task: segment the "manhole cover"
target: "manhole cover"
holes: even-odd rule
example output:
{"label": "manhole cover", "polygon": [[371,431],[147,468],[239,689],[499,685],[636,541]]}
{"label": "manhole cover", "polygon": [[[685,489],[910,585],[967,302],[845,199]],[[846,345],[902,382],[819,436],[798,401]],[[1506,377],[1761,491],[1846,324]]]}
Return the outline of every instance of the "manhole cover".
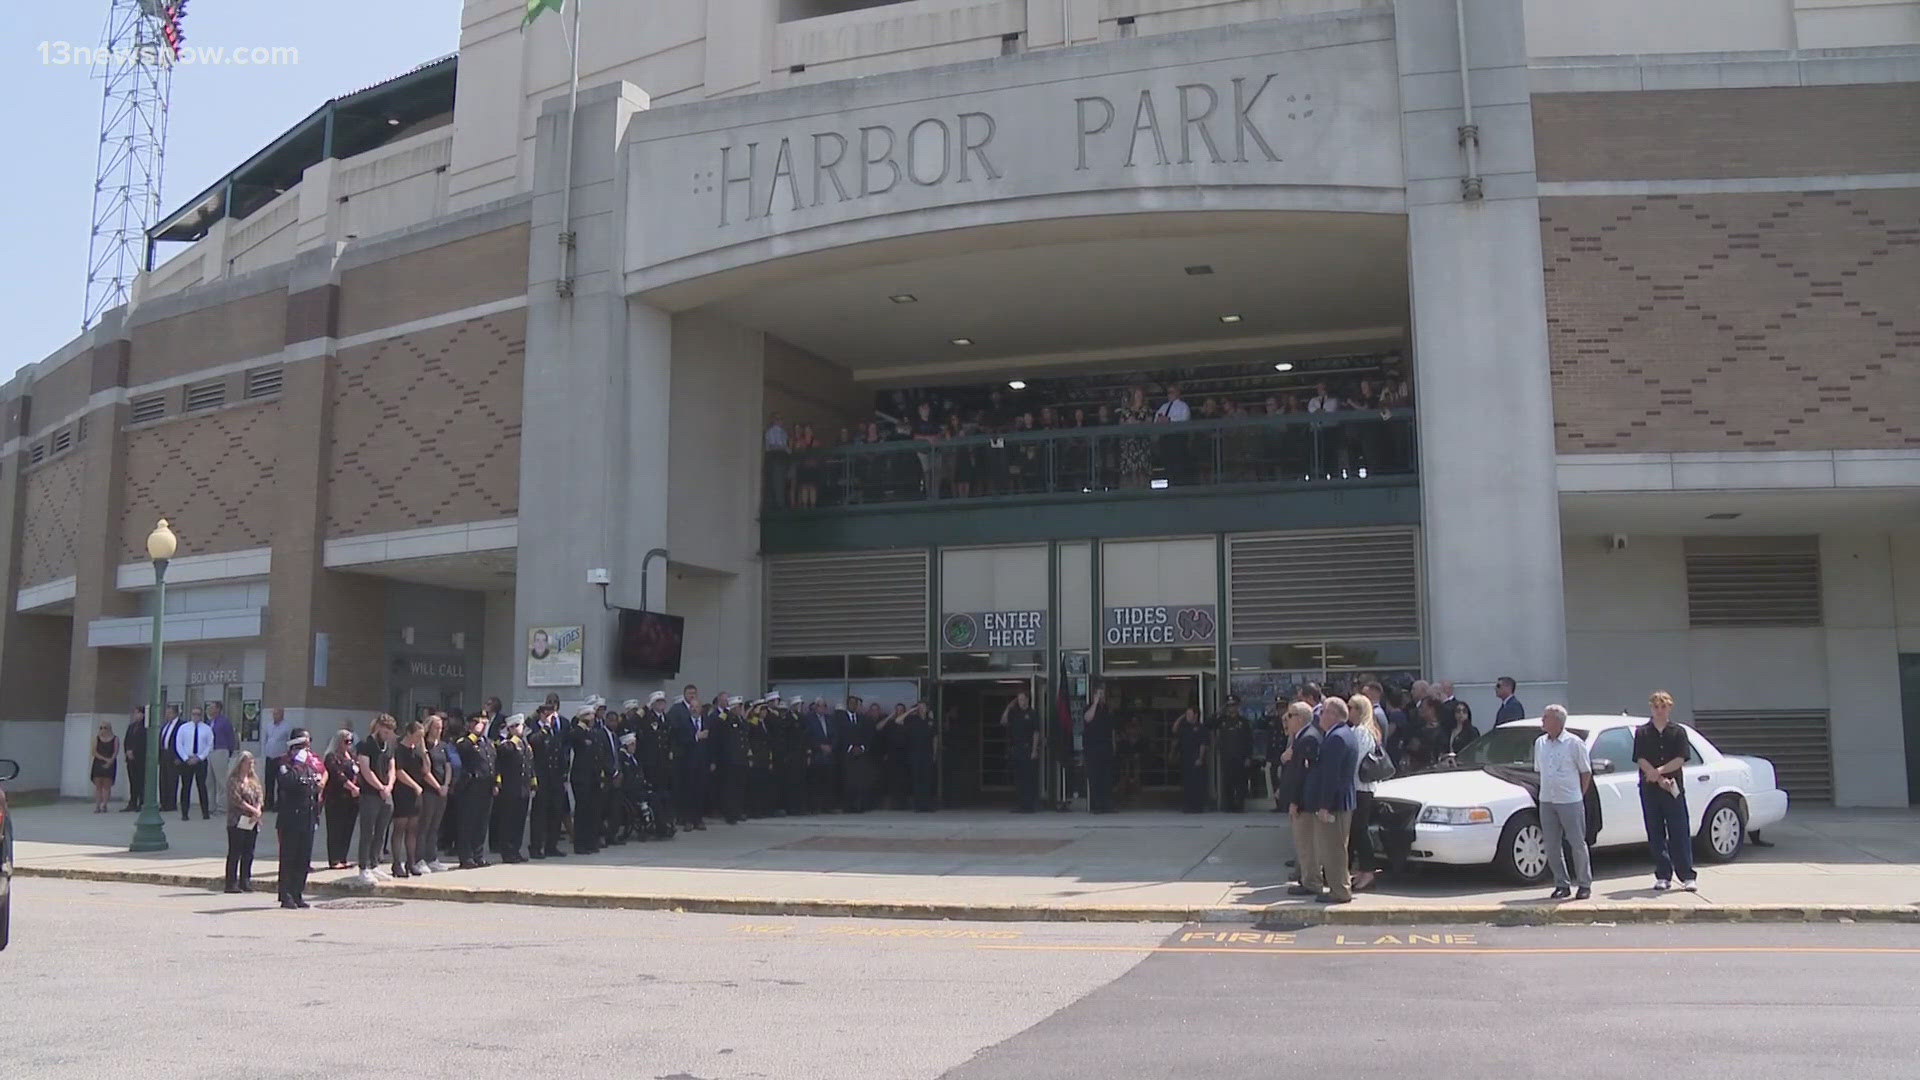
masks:
{"label": "manhole cover", "polygon": [[326,910],[362,910],[384,908],[399,906],[403,901],[389,899],[355,898],[317,902],[314,907]]}
{"label": "manhole cover", "polygon": [[1265,932],[1297,932],[1307,929],[1311,924],[1304,922],[1294,921],[1262,919],[1254,924],[1254,930]]}

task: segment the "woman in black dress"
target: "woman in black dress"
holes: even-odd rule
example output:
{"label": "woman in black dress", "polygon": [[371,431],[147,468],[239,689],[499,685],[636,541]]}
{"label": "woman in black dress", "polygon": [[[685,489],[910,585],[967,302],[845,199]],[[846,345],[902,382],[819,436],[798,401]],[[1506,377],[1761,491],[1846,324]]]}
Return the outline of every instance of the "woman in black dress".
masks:
{"label": "woman in black dress", "polygon": [[[93,752],[90,774],[95,792],[95,813],[107,813],[113,785],[117,777],[118,743],[110,723],[103,721],[99,726]],[[137,782],[137,778],[130,778],[130,782]]]}
{"label": "woman in black dress", "polygon": [[421,794],[426,786],[427,754],[423,745],[423,725],[416,719],[406,724],[401,740],[395,751],[395,780],[393,786],[393,818],[391,836],[393,863],[390,872],[394,878],[423,875],[428,872],[423,859],[419,831],[420,824]]}

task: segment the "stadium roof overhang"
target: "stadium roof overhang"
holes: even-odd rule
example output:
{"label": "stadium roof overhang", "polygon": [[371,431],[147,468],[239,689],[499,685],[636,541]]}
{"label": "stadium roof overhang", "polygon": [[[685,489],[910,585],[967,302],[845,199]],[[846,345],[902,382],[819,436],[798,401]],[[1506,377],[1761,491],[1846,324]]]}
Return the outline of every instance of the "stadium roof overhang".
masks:
{"label": "stadium roof overhang", "polygon": [[149,268],[153,246],[159,242],[193,242],[205,237],[221,218],[244,218],[299,183],[307,169],[326,159],[351,157],[427,128],[451,122],[457,73],[457,56],[448,56],[376,85],[328,101],[232,171],[148,230]]}

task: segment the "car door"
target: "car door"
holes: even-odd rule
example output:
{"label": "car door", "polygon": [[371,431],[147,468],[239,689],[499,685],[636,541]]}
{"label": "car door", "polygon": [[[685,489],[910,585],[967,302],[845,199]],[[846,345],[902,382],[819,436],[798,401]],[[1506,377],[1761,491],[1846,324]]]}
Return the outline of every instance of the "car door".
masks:
{"label": "car door", "polygon": [[1611,771],[1595,774],[1594,779],[1601,803],[1602,823],[1596,846],[1628,845],[1644,841],[1645,835],[1638,790],[1638,769],[1632,757],[1632,729],[1628,727],[1611,727],[1601,731],[1589,745],[1589,758],[1594,761],[1605,760],[1611,763]]}
{"label": "car door", "polygon": [[1685,727],[1688,738],[1688,755],[1683,771],[1685,777],[1690,833],[1697,836],[1700,832],[1707,806],[1711,802],[1714,790],[1729,784],[1740,786],[1732,774],[1743,769],[1738,763],[1722,759],[1709,765],[1699,749],[1703,737],[1689,727]]}

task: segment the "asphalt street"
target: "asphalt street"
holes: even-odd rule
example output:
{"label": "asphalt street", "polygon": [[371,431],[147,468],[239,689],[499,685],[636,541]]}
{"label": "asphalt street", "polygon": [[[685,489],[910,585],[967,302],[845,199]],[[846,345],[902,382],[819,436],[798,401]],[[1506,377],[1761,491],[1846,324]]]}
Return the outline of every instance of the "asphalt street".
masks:
{"label": "asphalt street", "polygon": [[1234,1078],[1294,1074],[1473,1078],[1590,1075],[1614,1078],[1909,1078],[1920,1055],[1920,927],[1875,925],[1307,928],[1278,925],[1026,924],[758,918],[364,899],[329,900],[304,913],[278,910],[269,894],[235,896],[166,887],[17,879],[12,947],[0,955],[0,1077],[428,1077],[610,1075],[667,1080],[738,1078]]}

